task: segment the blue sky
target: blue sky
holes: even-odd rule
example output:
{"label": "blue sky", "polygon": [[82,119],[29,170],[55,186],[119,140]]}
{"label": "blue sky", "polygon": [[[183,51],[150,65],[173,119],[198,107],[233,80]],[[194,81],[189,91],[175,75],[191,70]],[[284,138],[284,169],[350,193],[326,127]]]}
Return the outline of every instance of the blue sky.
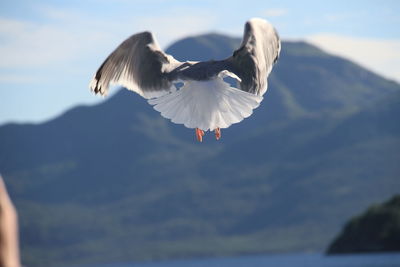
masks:
{"label": "blue sky", "polygon": [[223,1],[139,0],[135,1],[121,0],[91,0],[53,1],[2,0],[0,6],[0,125],[9,122],[41,122],[57,116],[70,107],[80,104],[90,104],[105,100],[90,93],[88,84],[94,73],[105,58],[120,42],[133,33],[144,30],[152,30],[162,47],[166,48],[169,44],[182,37],[213,31],[236,36],[242,36],[244,22],[252,17],[266,18],[274,24],[283,39],[290,40],[304,40],[317,45],[329,52],[349,58],[366,67],[390,79],[400,81],[400,1],[393,0],[369,1],[282,1]]}

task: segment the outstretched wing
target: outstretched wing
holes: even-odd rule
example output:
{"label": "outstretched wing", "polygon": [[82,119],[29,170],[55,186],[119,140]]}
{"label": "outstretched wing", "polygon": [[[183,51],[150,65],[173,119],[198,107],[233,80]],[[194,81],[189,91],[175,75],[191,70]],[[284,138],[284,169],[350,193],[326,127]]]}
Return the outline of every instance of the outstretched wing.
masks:
{"label": "outstretched wing", "polygon": [[229,58],[231,65],[231,71],[241,78],[240,88],[245,91],[258,95],[263,95],[267,89],[267,81],[266,79],[272,69],[273,64],[277,61],[281,48],[280,39],[276,31],[272,25],[263,19],[255,18],[248,21],[245,25],[244,36],[240,48],[234,52],[233,56]]}
{"label": "outstretched wing", "polygon": [[173,90],[172,84],[168,77],[168,73],[177,67],[182,64],[171,56],[163,52],[158,45],[153,36],[150,32],[143,32],[134,35],[128,38],[111,53],[97,71],[89,85],[92,91],[105,95],[108,93],[110,84],[120,85],[133,91],[146,98],[158,97],[167,93]]}

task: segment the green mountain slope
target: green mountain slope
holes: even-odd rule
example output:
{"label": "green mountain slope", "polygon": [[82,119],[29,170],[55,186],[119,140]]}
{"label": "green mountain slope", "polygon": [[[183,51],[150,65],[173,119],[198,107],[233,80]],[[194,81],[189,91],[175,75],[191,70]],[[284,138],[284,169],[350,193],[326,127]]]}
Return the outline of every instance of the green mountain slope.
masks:
{"label": "green mountain slope", "polygon": [[[329,55],[305,43],[290,43],[284,42],[280,59],[269,80],[269,89],[262,104],[250,118],[223,131],[222,141],[215,141],[212,134],[207,135],[203,144],[196,144],[193,131],[165,120],[140,97],[124,89],[99,105],[77,107],[44,124],[8,124],[0,127],[0,167],[20,214],[22,250],[24,261],[28,266],[61,266],[75,263],[102,262],[227,255],[251,253],[316,250],[322,251],[347,218],[375,201],[379,201],[399,191],[399,126],[395,122],[399,113],[400,85],[382,78],[346,60]],[[181,40],[166,50],[179,59],[203,59],[208,52],[216,59],[226,57],[240,43],[239,39],[213,34]],[[189,50],[197,53],[191,58]]]}

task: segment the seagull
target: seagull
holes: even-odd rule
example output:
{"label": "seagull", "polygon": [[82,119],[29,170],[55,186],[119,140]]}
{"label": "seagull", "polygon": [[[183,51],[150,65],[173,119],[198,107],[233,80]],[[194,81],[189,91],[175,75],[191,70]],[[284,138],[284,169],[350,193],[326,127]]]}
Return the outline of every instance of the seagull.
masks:
{"label": "seagull", "polygon": [[107,95],[110,85],[120,85],[134,92],[147,99],[148,103],[165,118],[170,119],[173,123],[182,124],[188,128],[194,128],[197,140],[202,142],[205,131],[214,131],[216,140],[221,139],[221,130],[250,116],[255,108],[259,106],[267,89],[267,78],[278,59],[281,48],[280,38],[276,30],[268,21],[258,18],[253,18],[246,22],[242,42],[239,48],[233,52],[233,55],[223,60],[197,61],[180,62],[161,49],[152,33],[147,31],[135,34],[130,37],[120,44],[106,59],[95,74],[89,85],[90,89],[96,94]]}

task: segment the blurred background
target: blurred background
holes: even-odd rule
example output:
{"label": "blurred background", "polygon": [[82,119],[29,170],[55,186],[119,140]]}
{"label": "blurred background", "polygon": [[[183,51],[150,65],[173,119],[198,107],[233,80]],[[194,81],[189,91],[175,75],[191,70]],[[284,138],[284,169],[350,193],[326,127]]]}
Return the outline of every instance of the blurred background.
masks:
{"label": "blurred background", "polygon": [[[19,214],[22,261],[28,266],[75,266],[85,264],[128,262],[273,253],[303,253],[395,251],[400,243],[400,213],[399,209],[400,177],[400,62],[399,1],[337,1],[330,3],[318,1],[190,1],[141,0],[36,1],[14,0],[0,2],[0,169]],[[269,88],[261,105],[250,118],[222,132],[222,140],[217,142],[210,133],[201,144],[196,143],[193,131],[165,120],[139,96],[118,87],[106,98],[94,96],[88,89],[88,83],[107,55],[129,36],[144,29],[152,31],[163,48],[178,60],[206,60],[227,58],[239,47],[245,21],[253,17],[265,18],[275,26],[283,41],[280,59],[269,77]],[[373,232],[374,236],[361,241],[357,238]],[[364,226],[352,228],[352,222]]]}

